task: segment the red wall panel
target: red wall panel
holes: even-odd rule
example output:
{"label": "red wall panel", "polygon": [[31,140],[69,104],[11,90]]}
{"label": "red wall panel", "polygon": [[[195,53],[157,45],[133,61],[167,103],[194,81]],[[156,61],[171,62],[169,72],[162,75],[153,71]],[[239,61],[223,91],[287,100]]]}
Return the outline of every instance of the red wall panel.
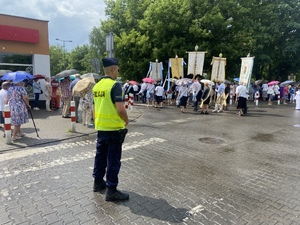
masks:
{"label": "red wall panel", "polygon": [[39,43],[39,31],[34,29],[23,28],[10,26],[0,25],[0,40],[3,40],[21,42],[33,43],[35,44]]}

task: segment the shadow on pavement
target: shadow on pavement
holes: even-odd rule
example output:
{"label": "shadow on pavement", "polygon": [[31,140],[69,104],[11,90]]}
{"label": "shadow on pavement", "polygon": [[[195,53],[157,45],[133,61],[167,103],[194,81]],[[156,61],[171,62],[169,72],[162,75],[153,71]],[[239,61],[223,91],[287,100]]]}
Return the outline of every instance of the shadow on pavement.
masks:
{"label": "shadow on pavement", "polygon": [[158,220],[161,220],[166,221],[172,223],[181,223],[189,216],[190,216],[187,209],[183,208],[178,208],[174,207],[168,203],[165,199],[159,198],[154,198],[147,196],[143,196],[133,192],[127,192],[130,196],[130,200],[123,203],[125,207],[129,207],[129,208],[134,214],[146,217],[154,218]]}

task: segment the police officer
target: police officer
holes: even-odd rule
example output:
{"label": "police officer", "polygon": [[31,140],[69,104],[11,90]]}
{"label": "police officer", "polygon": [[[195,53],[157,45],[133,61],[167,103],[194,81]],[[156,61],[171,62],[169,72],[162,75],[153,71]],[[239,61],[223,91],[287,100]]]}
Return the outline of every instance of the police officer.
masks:
{"label": "police officer", "polygon": [[[125,127],[128,123],[128,118],[126,110],[122,101],[122,89],[120,85],[116,80],[119,70],[117,58],[102,58],[105,75],[94,87],[93,89],[95,128],[98,132],[97,136],[96,153],[94,164],[93,176],[94,178],[94,192],[101,192],[107,188],[105,200],[110,201],[126,200],[129,199],[129,195],[121,192],[117,190],[118,180],[118,176],[121,165],[121,158],[122,146],[127,130]],[[106,172],[106,182],[103,180]]]}

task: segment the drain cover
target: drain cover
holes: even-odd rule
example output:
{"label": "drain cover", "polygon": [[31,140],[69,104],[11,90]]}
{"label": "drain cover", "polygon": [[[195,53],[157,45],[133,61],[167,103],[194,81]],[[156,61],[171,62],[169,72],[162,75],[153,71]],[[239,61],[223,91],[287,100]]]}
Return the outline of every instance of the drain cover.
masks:
{"label": "drain cover", "polygon": [[198,140],[203,143],[210,144],[221,144],[225,142],[224,140],[216,138],[206,137],[204,138],[199,138]]}

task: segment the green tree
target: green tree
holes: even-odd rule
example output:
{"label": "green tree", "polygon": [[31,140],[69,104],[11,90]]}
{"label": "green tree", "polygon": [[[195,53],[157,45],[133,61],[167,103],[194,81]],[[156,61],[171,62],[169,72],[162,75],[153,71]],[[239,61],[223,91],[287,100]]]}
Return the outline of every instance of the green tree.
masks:
{"label": "green tree", "polygon": [[51,76],[53,76],[60,72],[64,70],[64,51],[62,46],[60,45],[53,45],[49,47],[50,51],[50,70]]}
{"label": "green tree", "polygon": [[[241,62],[241,57],[245,57],[249,53],[255,56],[253,75],[256,79],[286,79],[289,74],[300,72],[300,66],[298,61],[300,40],[299,38],[300,4],[298,0],[251,0],[220,0],[214,1],[202,0],[105,0],[108,19],[102,22],[99,28],[95,28],[102,38],[111,31],[115,34],[115,56],[119,58],[121,71],[125,77],[139,80],[146,74],[150,61],[157,59],[163,62],[166,69],[168,59],[175,56],[184,57],[187,63],[187,56],[186,51],[192,51],[197,43],[200,51],[207,51],[204,70],[211,71],[210,63],[212,56],[218,56],[221,51],[227,59],[227,78],[232,78],[239,75]],[[102,58],[105,53],[101,53]]]}
{"label": "green tree", "polygon": [[92,57],[92,55],[90,51],[90,47],[88,45],[84,45],[82,46],[78,46],[70,52],[69,59],[69,67],[77,70],[82,74],[90,72],[93,72],[91,61]]}

